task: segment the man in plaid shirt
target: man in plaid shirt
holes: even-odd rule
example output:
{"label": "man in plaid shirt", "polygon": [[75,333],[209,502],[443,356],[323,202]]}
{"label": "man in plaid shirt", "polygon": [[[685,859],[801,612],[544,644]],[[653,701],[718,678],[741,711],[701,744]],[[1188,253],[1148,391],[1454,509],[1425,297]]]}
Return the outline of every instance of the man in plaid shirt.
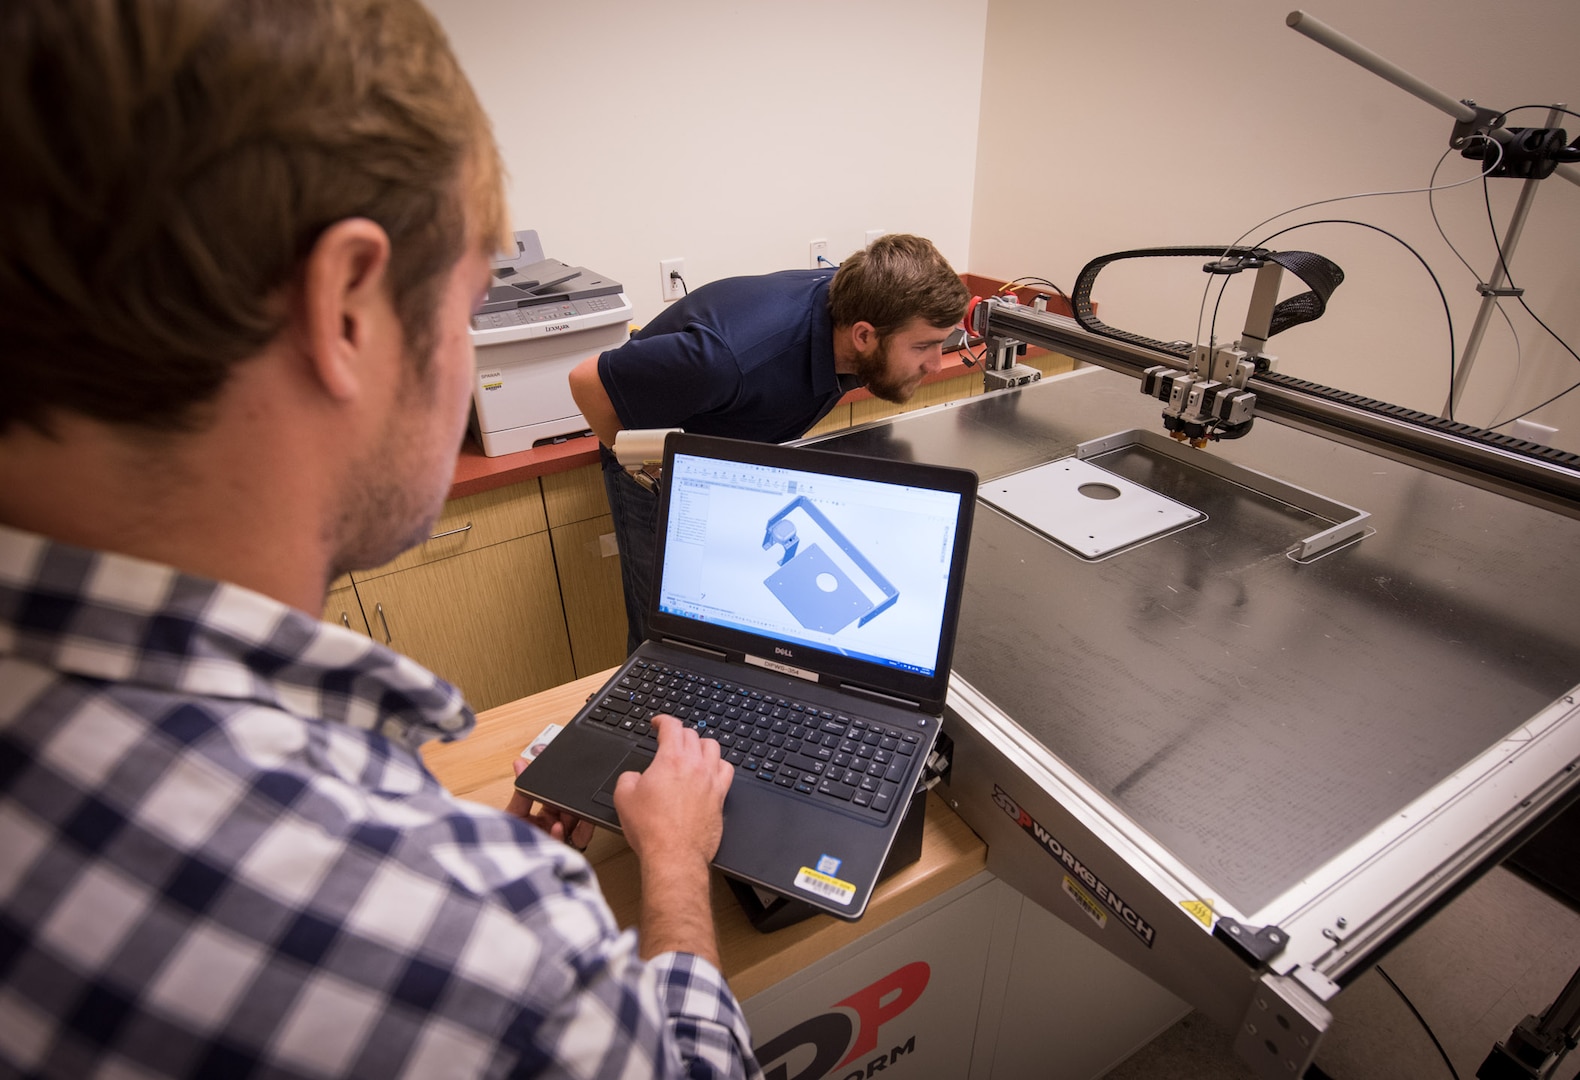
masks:
{"label": "man in plaid shirt", "polygon": [[514,816],[452,799],[422,767],[420,743],[464,736],[474,719],[452,686],[363,636],[317,621],[327,583],[342,571],[381,564],[428,534],[446,495],[466,417],[473,364],[467,328],[504,229],[501,172],[487,121],[434,21],[414,0],[10,0],[0,8],[0,142],[7,162],[0,172],[0,1076],[759,1077],[743,1018],[718,969],[707,882],[731,771],[711,743],[668,721],[649,772],[624,776],[615,800],[643,870],[640,933],[620,933],[581,854],[562,842],[572,821]]}

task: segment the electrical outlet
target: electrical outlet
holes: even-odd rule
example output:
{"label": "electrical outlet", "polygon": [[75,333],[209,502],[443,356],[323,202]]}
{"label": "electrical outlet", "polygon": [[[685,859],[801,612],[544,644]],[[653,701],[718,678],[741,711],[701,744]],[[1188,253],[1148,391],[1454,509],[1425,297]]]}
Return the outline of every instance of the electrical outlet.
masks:
{"label": "electrical outlet", "polygon": [[809,242],[809,266],[813,269],[819,269],[832,264],[828,260],[828,241],[824,239],[815,239]]}
{"label": "electrical outlet", "polygon": [[886,230],[880,229],[870,229],[865,232],[864,246],[869,247],[878,239],[886,233]]}
{"label": "electrical outlet", "polygon": [[661,279],[660,297],[665,303],[681,299],[687,291],[684,281],[684,258],[674,258],[660,261]]}

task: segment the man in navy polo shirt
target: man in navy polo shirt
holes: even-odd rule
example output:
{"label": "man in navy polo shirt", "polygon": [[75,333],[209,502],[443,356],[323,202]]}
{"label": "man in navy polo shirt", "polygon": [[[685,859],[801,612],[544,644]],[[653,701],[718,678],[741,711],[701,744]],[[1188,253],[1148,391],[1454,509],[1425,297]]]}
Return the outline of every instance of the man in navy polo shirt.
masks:
{"label": "man in navy polo shirt", "polygon": [[573,397],[601,443],[604,478],[620,550],[630,651],[644,639],[656,530],[657,498],[627,475],[610,450],[620,430],[679,427],[688,432],[780,443],[803,436],[849,391],[862,386],[884,401],[907,402],[925,377],[941,368],[943,342],[964,313],[970,294],[943,257],[926,238],[891,233],[845,259],[837,271],[813,270],[724,279],[701,287],[663,311],[622,346],[580,363],[569,376]]}

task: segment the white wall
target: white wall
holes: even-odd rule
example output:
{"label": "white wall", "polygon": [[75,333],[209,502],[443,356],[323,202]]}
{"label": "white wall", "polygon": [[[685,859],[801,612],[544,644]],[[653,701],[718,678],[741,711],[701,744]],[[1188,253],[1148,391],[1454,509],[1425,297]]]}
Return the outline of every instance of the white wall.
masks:
{"label": "white wall", "polygon": [[[1134,247],[1227,243],[1274,213],[1302,203],[1355,192],[1423,187],[1448,142],[1450,118],[1284,26],[1298,0],[1105,0],[1099,3],[990,0],[970,270],[993,275],[1043,274],[1068,289],[1080,267],[1093,257]],[[1580,5],[1570,0],[1310,0],[1307,11],[1441,91],[1496,107],[1563,101],[1580,111]],[[1443,310],[1430,280],[1405,249],[1363,228],[1327,226],[1280,236],[1271,246],[1314,250],[1336,261],[1348,275],[1322,320],[1273,339],[1284,372],[1435,413],[1447,399],[1449,350]],[[1530,306],[1580,350],[1580,188],[1557,177],[1544,181],[1511,267]],[[1482,425],[1505,418],[1580,379],[1580,365],[1512,302],[1506,302],[1524,352],[1518,370],[1509,328],[1497,318],[1478,357],[1460,418]],[[1165,340],[1194,339],[1205,279],[1194,261],[1105,272],[1094,293],[1106,322]],[[1388,228],[1422,252],[1448,290],[1460,350],[1479,304],[1472,277],[1435,233],[1424,194],[1336,203],[1286,218],[1253,234],[1318,217],[1348,217]],[[1495,257],[1479,182],[1437,195],[1438,212],[1455,243],[1485,280]],[[1580,390],[1531,418],[1563,428],[1554,444],[1580,451]],[[1494,214],[1502,232],[1520,182],[1492,180]],[[1232,290],[1218,324],[1219,338],[1238,336],[1244,309]],[[1456,156],[1444,164],[1438,183],[1473,176],[1477,166]],[[1522,112],[1514,122],[1541,127],[1544,112]]]}
{"label": "white wall", "polygon": [[[837,261],[874,228],[930,235],[958,269],[1005,277],[1040,273],[1067,287],[1088,258],[1132,247],[1228,242],[1282,209],[1353,192],[1423,187],[1447,144],[1449,118],[1284,26],[1294,0],[1107,0],[1099,5],[1017,0],[815,0],[792,4],[619,0],[595,7],[526,0],[431,0],[491,114],[507,160],[513,223],[538,229],[549,253],[622,280],[642,322],[660,309],[658,260],[684,257],[688,283],[807,264],[807,241],[826,237]],[[1309,12],[1446,93],[1500,106],[1564,100],[1580,111],[1580,6],[1569,0],[1392,0],[1320,0]],[[1350,225],[1302,229],[1272,242],[1327,254],[1348,274],[1324,319],[1273,339],[1285,372],[1432,412],[1440,411],[1448,390],[1448,336],[1436,289],[1411,255],[1388,238]],[[1519,331],[1520,361],[1506,323],[1493,319],[1459,417],[1481,425],[1506,418],[1580,379],[1580,365],[1511,301],[1504,304]],[[1533,309],[1580,349],[1580,188],[1553,178],[1544,182],[1512,265]],[[1195,337],[1205,279],[1193,262],[1107,270],[1096,293],[1108,322],[1167,340]],[[1479,303],[1472,277],[1437,236],[1423,194],[1337,203],[1281,219],[1251,236],[1313,217],[1350,217],[1394,231],[1425,256],[1448,292],[1461,354]],[[1482,279],[1495,258],[1478,182],[1438,194],[1438,214]],[[1561,428],[1556,445],[1580,451],[1580,390],[1531,417]],[[1219,317],[1218,336],[1234,338],[1244,312],[1237,278]],[[1501,234],[1519,182],[1496,179],[1491,186]],[[1441,167],[1439,184],[1472,176],[1476,166],[1454,155]]]}
{"label": "white wall", "polygon": [[625,284],[640,323],[660,309],[658,261],[682,256],[691,287],[721,277],[809,265],[809,241],[826,237],[833,260],[863,245],[865,230],[906,231],[930,237],[956,268],[966,270],[987,0],[806,0],[788,4],[699,0],[622,0],[593,4],[508,0],[430,0],[492,118],[510,174],[509,202],[515,228],[537,228],[548,256],[588,266]]}

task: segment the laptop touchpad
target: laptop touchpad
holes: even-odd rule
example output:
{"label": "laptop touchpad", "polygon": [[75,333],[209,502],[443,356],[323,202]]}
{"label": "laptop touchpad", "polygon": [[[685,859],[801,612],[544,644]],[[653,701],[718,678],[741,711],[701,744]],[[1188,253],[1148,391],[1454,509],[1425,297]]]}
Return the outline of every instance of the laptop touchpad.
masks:
{"label": "laptop touchpad", "polygon": [[627,771],[643,772],[653,760],[654,756],[650,751],[635,749],[627,754],[608,776],[593,797],[594,802],[614,808],[613,794],[620,775]]}

